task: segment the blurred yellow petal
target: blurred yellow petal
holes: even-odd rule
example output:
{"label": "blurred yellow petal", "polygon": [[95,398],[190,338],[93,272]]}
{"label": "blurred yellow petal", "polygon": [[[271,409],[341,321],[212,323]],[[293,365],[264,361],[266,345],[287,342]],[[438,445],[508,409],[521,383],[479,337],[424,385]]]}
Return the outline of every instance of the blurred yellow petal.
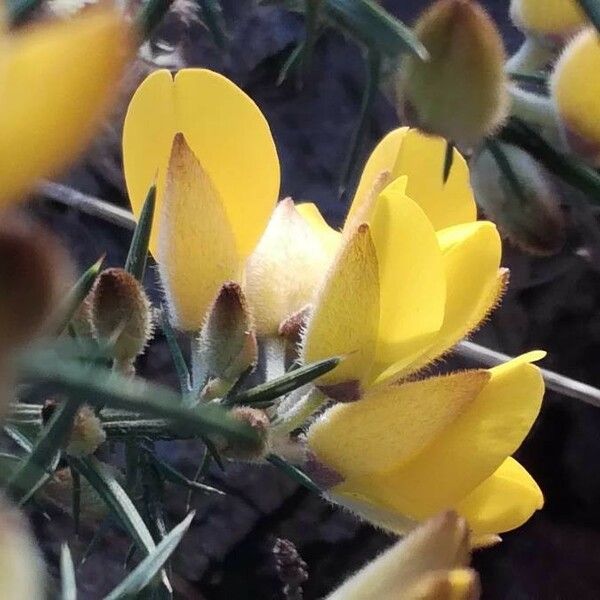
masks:
{"label": "blurred yellow petal", "polygon": [[587,17],[579,4],[578,0],[546,0],[542,3],[538,0],[511,0],[510,12],[513,23],[523,30],[545,35],[570,34],[586,23]]}
{"label": "blurred yellow petal", "polygon": [[291,315],[299,311],[312,301],[333,258],[333,251],[323,246],[322,239],[298,212],[292,200],[288,198],[278,203],[264,234],[255,250],[248,259],[244,274],[244,289],[255,320],[256,330],[259,335],[277,335],[281,323]]}
{"label": "blurred yellow petal", "polygon": [[[124,166],[127,185],[134,213],[139,214],[147,192],[158,171],[158,212],[162,201],[163,181],[172,139],[176,132],[183,132],[191,149],[219,191],[240,252],[244,257],[250,254],[266,226],[277,199],[279,188],[279,164],[276,149],[268,124],[257,105],[236,85],[220,74],[204,69],[185,69],[178,72],[174,78],[166,71],[158,71],[149,76],[140,86],[131,101],[125,120],[123,138]],[[155,228],[151,242],[151,248],[154,253],[160,232]]]}
{"label": "blurred yellow petal", "polygon": [[334,253],[338,250],[341,242],[341,233],[330,227],[321,214],[317,206],[313,203],[304,202],[296,205],[296,209],[319,237],[321,242],[328,252]]}
{"label": "blurred yellow petal", "polygon": [[476,220],[476,207],[469,181],[469,171],[466,162],[460,153],[454,148],[452,166],[446,183],[442,182],[446,148],[446,141],[441,138],[426,135],[415,129],[410,129],[402,140],[392,174],[394,178],[404,175],[408,176],[407,195],[422,208],[436,230],[458,224]]}
{"label": "blurred yellow petal", "polygon": [[220,288],[226,281],[239,279],[241,262],[235,243],[235,238],[223,206],[219,191],[187,144],[183,134],[178,134],[174,139],[167,175],[164,197],[157,216],[161,234],[158,240],[157,257],[161,277],[174,323],[180,329],[194,331],[201,327],[208,309],[213,302]]}
{"label": "blurred yellow petal", "polygon": [[76,159],[84,149],[99,125],[116,91],[124,66],[132,51],[134,42],[132,33],[117,11],[99,9],[68,21],[36,26],[6,39],[2,52],[0,130],[2,134],[0,145],[0,206],[19,199],[34,187],[39,178],[56,175]]}
{"label": "blurred yellow petal", "polygon": [[409,128],[403,127],[389,132],[377,145],[370,155],[364,168],[351,206],[348,213],[348,219],[371,194],[374,184],[381,173],[387,172],[391,173],[394,167],[401,144]]}
{"label": "blurred yellow petal", "polygon": [[543,495],[538,485],[525,468],[514,459],[509,456],[492,475],[485,480],[457,505],[457,511],[467,519],[474,533],[478,535],[512,530],[524,524],[535,512],[543,507],[544,501]]}
{"label": "blurred yellow petal", "polygon": [[399,361],[411,362],[415,353],[422,352],[438,332],[443,322],[446,293],[446,280],[441,252],[432,226],[420,207],[403,193],[404,181],[402,177],[388,186],[377,199],[370,222],[379,266],[379,278],[381,291],[379,332],[376,358],[379,370]]}
{"label": "blurred yellow petal", "polygon": [[573,151],[591,159],[597,164],[600,160],[600,111],[597,99],[600,92],[600,78],[589,76],[593,73],[597,73],[600,68],[600,41],[595,28],[591,27],[582,32],[569,43],[556,65],[551,80],[552,97],[566,134],[567,140]]}
{"label": "blurred yellow petal", "polygon": [[464,568],[430,573],[424,577],[407,591],[402,597],[403,600],[477,600],[480,596],[480,589],[479,576],[475,570]]}
{"label": "blurred yellow petal", "polygon": [[396,384],[381,386],[370,389],[360,401],[350,404],[338,404],[329,409],[309,429],[307,439],[310,448],[319,461],[333,468],[342,476],[349,479],[362,476],[374,471],[384,472],[404,465],[418,454],[438,435],[455,420],[476,397],[490,379],[488,370],[461,372],[400,385]]}
{"label": "blurred yellow petal", "polygon": [[409,590],[429,576],[440,571],[469,565],[469,537],[467,524],[453,512],[446,512],[423,524],[352,576],[340,587],[326,598],[329,600],[363,600],[370,598],[381,600],[393,600],[404,599]]}
{"label": "blurred yellow petal", "polygon": [[333,492],[362,496],[371,502],[414,519],[423,519],[446,507],[453,507],[487,478],[518,448],[529,431],[539,412],[544,389],[543,381],[539,369],[528,362],[542,357],[543,353],[533,352],[490,370],[491,379],[473,402],[415,458],[399,468],[355,478],[332,488]]}
{"label": "blurred yellow petal", "polygon": [[437,237],[442,250],[447,282],[446,304],[443,324],[432,345],[414,362],[404,369],[400,370],[393,366],[383,374],[382,378],[392,376],[397,379],[423,367],[444,353],[475,329],[496,305],[505,287],[508,274],[505,270],[499,270],[501,257],[501,240],[495,225],[487,221],[477,221],[447,228],[438,232]]}
{"label": "blurred yellow petal", "polygon": [[368,225],[364,224],[345,242],[330,269],[316,298],[313,312],[308,322],[303,341],[302,355],[305,363],[341,355],[346,358],[337,368],[316,380],[321,385],[330,388],[339,384],[351,384],[351,400],[360,392],[360,388],[370,369],[374,354],[379,323],[379,287],[377,257]]}

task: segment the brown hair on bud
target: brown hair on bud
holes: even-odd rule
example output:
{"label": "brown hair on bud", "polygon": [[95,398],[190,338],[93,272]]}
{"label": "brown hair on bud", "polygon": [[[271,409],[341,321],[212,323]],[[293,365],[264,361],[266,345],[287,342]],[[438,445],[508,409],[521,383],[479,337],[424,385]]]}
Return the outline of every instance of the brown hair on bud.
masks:
{"label": "brown hair on bud", "polygon": [[497,159],[489,149],[484,148],[472,160],[470,164],[471,182],[477,202],[489,219],[495,222],[503,235],[516,245],[529,253],[537,255],[551,255],[561,250],[565,241],[565,219],[560,206],[560,198],[550,176],[539,163],[526,152],[515,146],[497,142],[497,151],[501,152],[510,168],[515,179],[512,183],[500,167]]}
{"label": "brown hair on bud", "polygon": [[221,288],[209,312],[205,323],[200,333],[199,342],[201,349],[210,376],[226,382],[235,382],[242,373],[250,367],[256,364],[258,357],[257,341],[251,316],[249,312],[245,297],[239,284],[232,282],[227,282]]}
{"label": "brown hair on bud", "polygon": [[473,0],[437,0],[419,19],[415,27],[416,34],[429,52],[429,60],[424,61],[412,55],[407,55],[400,66],[397,86],[399,115],[409,124],[425,132],[444,137],[466,149],[473,147],[485,136],[493,132],[506,119],[508,107],[507,81],[504,69],[505,53],[501,36],[493,21],[479,3]]}
{"label": "brown hair on bud", "polygon": [[120,361],[132,361],[143,351],[152,334],[152,323],[150,303],[142,286],[135,277],[120,268],[110,268],[103,271],[97,279],[92,291],[91,306],[92,327],[95,335],[98,339],[109,340],[113,342],[113,357]]}
{"label": "brown hair on bud", "polygon": [[238,440],[234,441],[229,440],[218,444],[219,450],[225,457],[233,459],[253,462],[258,461],[268,454],[270,446],[270,433],[269,429],[270,423],[268,416],[264,411],[250,407],[240,406],[232,409],[229,413],[230,417],[248,425],[256,435],[256,441],[242,441]]}
{"label": "brown hair on bud", "polygon": [[40,226],[26,220],[4,215],[0,225],[0,315],[0,350],[4,351],[13,347],[26,343],[42,331],[71,281],[71,267],[67,253],[55,237]]}

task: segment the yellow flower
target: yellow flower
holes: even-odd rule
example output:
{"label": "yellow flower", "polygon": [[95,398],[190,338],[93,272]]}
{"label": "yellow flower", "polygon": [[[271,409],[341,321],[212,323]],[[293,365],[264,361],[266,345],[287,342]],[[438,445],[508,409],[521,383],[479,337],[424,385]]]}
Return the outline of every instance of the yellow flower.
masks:
{"label": "yellow flower", "polygon": [[139,215],[149,188],[155,181],[157,185],[157,202],[150,247],[158,262],[175,324],[183,330],[198,330],[220,287],[228,280],[240,280],[242,264],[256,245],[267,224],[277,199],[279,188],[279,162],[270,129],[258,107],[243,91],[225,77],[206,69],[182,69],[173,78],[167,70],[156,71],[142,83],[131,100],[125,120],[123,138],[124,167],[127,186],[134,214]]}
{"label": "yellow flower", "polygon": [[[328,495],[390,530],[401,531],[445,508],[453,507],[466,516],[477,535],[493,534],[519,526],[543,503],[542,495],[532,478],[510,455],[519,447],[539,412],[544,386],[539,370],[530,364],[544,355],[535,352],[488,371],[476,370],[414,381],[414,374],[443,354],[477,326],[497,302],[506,282],[506,272],[500,268],[501,244],[494,224],[475,221],[475,208],[468,182],[468,169],[462,157],[456,152],[449,181],[442,183],[445,142],[402,128],[386,136],[369,159],[345,226],[343,243],[316,297],[303,339],[302,356],[307,363],[333,355],[346,355],[340,366],[317,380],[319,387],[332,398],[356,403],[333,405],[309,429],[307,439],[316,478],[329,469],[335,474]],[[379,193],[368,192],[380,171],[390,171],[392,182]]]}
{"label": "yellow flower", "polygon": [[278,204],[259,243],[247,262],[244,273],[244,289],[255,318],[257,333],[262,336],[276,336],[282,323],[290,316],[300,311],[310,302],[326,271],[338,247],[340,236],[322,221],[324,235],[320,236],[315,220],[321,218],[315,204],[295,204],[289,197]]}
{"label": "yellow flower", "polygon": [[431,519],[393,546],[346,581],[325,600],[363,600],[370,597],[379,600],[474,600],[479,597],[479,579],[476,572],[468,568],[470,556],[469,532],[466,522],[451,511]]}
{"label": "yellow flower", "polygon": [[108,9],[96,9],[69,21],[37,25],[17,33],[1,33],[2,49],[0,63],[0,208],[23,197],[41,177],[53,176],[70,164],[82,151],[96,130],[115,91],[125,64],[134,46],[134,35],[117,11]]}
{"label": "yellow flower", "polygon": [[600,67],[600,41],[595,28],[591,27],[581,32],[569,43],[555,67],[551,80],[551,89],[552,97],[569,145],[573,151],[588,159],[596,165],[600,164],[600,123],[597,98],[600,91],[600,79],[595,75]]}
{"label": "yellow flower", "polygon": [[515,25],[524,31],[546,37],[558,39],[565,38],[574,33],[587,22],[587,18],[580,5],[578,0],[546,0],[542,3],[538,0],[511,0],[510,15]]}

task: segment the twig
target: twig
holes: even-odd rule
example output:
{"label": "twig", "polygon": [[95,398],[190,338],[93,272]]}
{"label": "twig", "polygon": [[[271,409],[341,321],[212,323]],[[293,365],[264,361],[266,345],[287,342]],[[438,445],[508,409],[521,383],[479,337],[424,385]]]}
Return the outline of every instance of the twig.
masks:
{"label": "twig", "polygon": [[39,193],[43,196],[54,201],[74,208],[87,214],[98,217],[125,228],[133,230],[136,224],[135,219],[130,211],[123,209],[98,198],[85,194],[65,185],[49,181],[42,181],[38,188]]}
{"label": "twig", "polygon": [[[545,369],[541,369],[545,381],[548,388],[554,391],[569,397],[579,400],[596,407],[600,407],[600,390],[584,383],[575,380]],[[471,342],[464,341],[459,344],[456,349],[457,354],[470,360],[473,360],[483,365],[491,367],[505,362],[512,359],[510,356]]]}

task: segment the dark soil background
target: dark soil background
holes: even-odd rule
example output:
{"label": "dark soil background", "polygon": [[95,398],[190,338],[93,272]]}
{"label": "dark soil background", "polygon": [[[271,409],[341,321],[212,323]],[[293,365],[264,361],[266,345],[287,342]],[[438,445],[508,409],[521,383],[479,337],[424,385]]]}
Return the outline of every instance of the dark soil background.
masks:
{"label": "dark soil background", "polygon": [[[174,560],[178,598],[230,599],[283,598],[270,552],[275,536],[293,540],[307,564],[310,577],[304,588],[306,599],[319,598],[394,540],[302,489],[271,467],[230,466],[225,473],[211,472],[211,482],[229,493],[225,498],[196,499],[198,515]],[[337,197],[339,176],[360,104],[364,73],[360,50],[333,30],[321,37],[308,83],[301,92],[290,84],[275,85],[280,65],[303,32],[302,19],[275,7],[258,7],[249,0],[230,0],[224,3],[226,23],[232,38],[227,57],[214,47],[208,34],[199,25],[182,32],[177,25],[167,26],[165,36],[181,35],[186,63],[215,67],[237,81],[261,106],[273,129],[283,167],[282,194],[317,201],[331,223],[339,223],[346,207]],[[580,599],[600,597],[600,410],[548,392],[542,415],[518,455],[540,484],[546,495],[546,506],[524,528],[506,535],[501,546],[475,555],[486,599]],[[550,353],[543,365],[599,386],[600,296],[595,219],[571,190],[566,190],[567,218],[572,222],[569,242],[560,256],[544,259],[527,257],[507,244],[505,264],[512,269],[511,288],[502,306],[475,339],[510,354],[541,346]],[[131,233],[37,198],[31,209],[61,235],[84,268],[106,251],[108,265],[122,265]],[[82,598],[98,598],[122,577],[127,541],[116,532],[109,533],[99,551],[77,573]],[[94,153],[66,179],[74,187],[126,206],[118,174],[118,146]],[[56,573],[60,537],[71,536],[70,543],[77,548],[69,520],[58,516],[50,522],[36,519],[52,573]],[[159,335],[139,367],[151,378],[173,382],[171,360]],[[393,109],[382,95],[377,100],[365,152],[398,121]],[[201,451],[195,443],[163,445],[165,455],[187,473],[193,473]],[[521,35],[509,25],[507,0],[483,0],[502,30],[509,50],[517,48]],[[426,1],[398,0],[382,3],[396,15],[410,22]],[[184,517],[185,492],[169,489],[167,500],[172,523]],[[587,230],[572,224],[584,211]]]}

